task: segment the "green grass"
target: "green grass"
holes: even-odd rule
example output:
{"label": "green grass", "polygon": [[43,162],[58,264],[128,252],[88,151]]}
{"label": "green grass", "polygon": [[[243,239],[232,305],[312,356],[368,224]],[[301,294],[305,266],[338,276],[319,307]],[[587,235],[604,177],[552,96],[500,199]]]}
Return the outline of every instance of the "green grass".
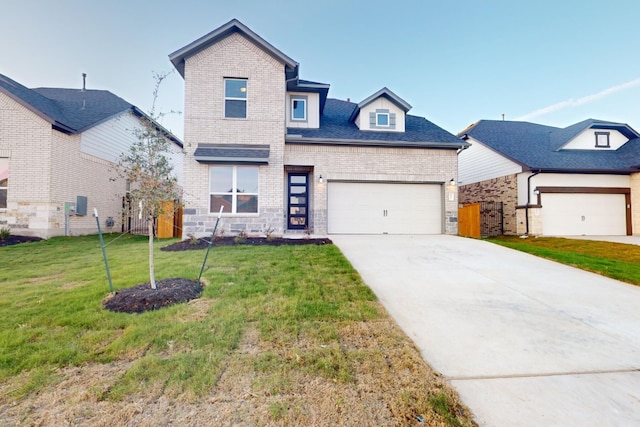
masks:
{"label": "green grass", "polygon": [[521,251],[569,265],[615,279],[636,285],[640,285],[640,246],[610,242],[563,238],[539,237],[532,237],[525,239],[507,236],[487,239],[488,241]]}
{"label": "green grass", "polygon": [[[136,315],[108,312],[101,305],[109,290],[97,236],[52,238],[46,241],[0,248],[0,316],[4,324],[0,337],[0,381],[27,371],[32,378],[16,394],[25,394],[54,377],[50,374],[56,368],[131,359],[133,365],[104,398],[119,399],[129,393],[151,389],[160,389],[170,394],[200,396],[212,388],[224,367],[226,357],[237,345],[248,325],[255,325],[263,339],[282,342],[295,342],[301,334],[329,343],[335,342],[337,334],[332,322],[375,319],[381,316],[373,294],[334,245],[316,245],[265,247],[242,246],[211,249],[203,278],[208,282],[201,299],[207,302],[205,315],[191,317],[192,306],[185,304]],[[112,241],[116,236],[107,236],[107,249],[115,291],[148,281],[147,256],[148,240],[144,237],[129,236]],[[172,277],[197,278],[205,251],[165,252],[155,249],[157,279]],[[331,346],[308,351],[304,368],[323,376],[349,381],[349,371],[339,351]],[[173,241],[157,243],[157,248]]]}

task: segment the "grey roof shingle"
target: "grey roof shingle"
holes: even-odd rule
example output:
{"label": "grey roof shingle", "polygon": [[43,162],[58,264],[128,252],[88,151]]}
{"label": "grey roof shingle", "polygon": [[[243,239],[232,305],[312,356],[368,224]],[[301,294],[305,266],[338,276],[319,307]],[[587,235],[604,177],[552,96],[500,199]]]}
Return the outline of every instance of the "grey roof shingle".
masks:
{"label": "grey roof shingle", "polygon": [[[525,122],[481,120],[468,129],[462,132],[497,152],[531,170],[611,172],[627,172],[637,169],[640,164],[640,139],[638,134],[626,124],[589,119],[566,128],[560,128]],[[617,129],[631,139],[617,150],[588,150],[560,149],[564,145],[581,132],[587,128],[604,129]]]}
{"label": "grey roof shingle", "polygon": [[[130,111],[139,117],[144,117],[148,120],[154,121],[141,110],[121,98],[106,90],[89,90],[54,88],[40,88],[30,89],[0,73],[0,92],[4,93],[52,124],[53,127],[63,132],[71,134],[77,134],[125,112]],[[182,141],[155,121],[155,126],[177,145],[182,146]]]}
{"label": "grey roof shingle", "polygon": [[350,118],[354,110],[358,107],[357,103],[328,98],[326,103],[324,111],[320,118],[320,125],[319,129],[293,128],[287,128],[287,140],[299,142],[318,140],[337,142],[346,141],[378,142],[382,145],[394,145],[427,146],[434,145],[444,146],[451,145],[451,149],[467,145],[464,141],[422,117],[406,115],[405,122],[405,132],[361,131]]}
{"label": "grey roof shingle", "polygon": [[96,125],[114,116],[126,111],[134,108],[134,106],[121,98],[108,91],[102,90],[87,90],[52,88],[35,88],[33,91],[51,100],[61,112],[64,119],[63,123],[73,129],[78,133],[88,128]]}
{"label": "grey roof shingle", "polygon": [[48,88],[42,88],[30,89],[5,76],[0,73],[0,90],[43,118],[62,130],[69,133],[79,133],[88,128],[96,125],[116,115],[135,108],[134,106],[108,91],[100,90],[91,90]]}

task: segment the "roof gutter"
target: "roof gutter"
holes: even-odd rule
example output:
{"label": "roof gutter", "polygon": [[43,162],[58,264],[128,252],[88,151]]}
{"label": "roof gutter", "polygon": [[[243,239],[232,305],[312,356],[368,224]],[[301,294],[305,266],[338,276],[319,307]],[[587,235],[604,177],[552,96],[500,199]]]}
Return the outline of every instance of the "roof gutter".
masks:
{"label": "roof gutter", "polygon": [[465,149],[471,145],[465,142],[450,142],[452,143],[422,141],[423,142],[403,141],[390,141],[359,139],[342,139],[320,138],[310,138],[299,135],[285,135],[285,142],[291,144],[326,145],[349,146],[389,147],[410,148],[427,148],[450,149]]}

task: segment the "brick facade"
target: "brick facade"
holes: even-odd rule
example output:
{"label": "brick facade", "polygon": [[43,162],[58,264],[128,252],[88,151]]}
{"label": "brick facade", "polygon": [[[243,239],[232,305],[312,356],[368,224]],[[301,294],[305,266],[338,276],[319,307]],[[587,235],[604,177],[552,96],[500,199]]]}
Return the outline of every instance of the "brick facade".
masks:
{"label": "brick facade", "polygon": [[[310,144],[285,144],[286,124],[286,98],[285,65],[237,31],[199,50],[184,57],[185,101],[184,115],[185,119],[184,198],[183,239],[193,235],[200,237],[212,232],[218,214],[209,212],[209,165],[195,160],[194,154],[199,144],[264,144],[270,147],[268,164],[259,167],[259,214],[226,214],[221,228],[226,232],[236,233],[242,231],[257,233],[270,229],[278,235],[286,232],[287,172],[304,170],[310,174],[309,231],[320,236],[327,233],[327,180],[402,182],[417,182],[443,185],[444,231],[449,234],[457,234],[457,190],[444,184],[457,175],[457,155],[455,149],[420,149]],[[224,78],[247,78],[247,119],[224,119]],[[324,183],[316,182],[320,174],[326,179]]]}
{"label": "brick facade", "polygon": [[[266,144],[270,146],[269,166],[261,166],[259,178],[259,199],[260,213],[256,215],[240,215],[226,216],[223,227],[228,231],[260,232],[269,226],[281,235],[284,230],[284,184],[283,171],[285,116],[285,79],[284,66],[269,55],[239,34],[233,34],[218,43],[188,58],[185,67],[185,153],[184,170],[185,188],[184,197],[183,238],[190,234],[201,235],[212,232],[217,216],[209,214],[209,165],[196,162],[193,155],[199,143],[232,144]],[[224,77],[247,78],[247,119],[225,119],[223,114],[224,100]]]}
{"label": "brick facade", "polygon": [[524,218],[519,219],[516,211],[516,207],[518,203],[517,190],[517,175],[513,174],[497,178],[483,181],[476,183],[460,186],[459,191],[459,204],[467,204],[490,201],[503,203],[503,222],[504,234],[509,235],[519,234],[519,229],[518,225]]}
{"label": "brick facade", "polygon": [[[117,178],[112,163],[81,153],[80,149],[81,135],[67,135],[52,129],[51,124],[4,94],[0,95],[0,156],[9,158],[9,179],[6,210],[0,210],[0,227],[9,227],[14,234],[36,236],[45,238],[66,234],[65,202],[76,202],[76,196],[85,196],[89,199],[87,216],[70,216],[69,221],[69,234],[74,235],[97,233],[96,221],[92,215],[94,206],[98,211],[105,231],[120,230],[122,205],[121,198],[125,189],[124,181]],[[105,219],[110,216],[116,221],[114,229],[105,228]]]}

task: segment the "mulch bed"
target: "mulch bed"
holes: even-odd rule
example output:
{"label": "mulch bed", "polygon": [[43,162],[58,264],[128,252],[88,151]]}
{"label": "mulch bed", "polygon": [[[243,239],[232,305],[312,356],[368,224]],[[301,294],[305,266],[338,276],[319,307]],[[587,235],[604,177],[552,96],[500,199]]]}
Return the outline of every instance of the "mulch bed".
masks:
{"label": "mulch bed", "polygon": [[[332,244],[331,240],[327,238],[285,238],[279,237],[275,238],[257,237],[248,237],[244,239],[229,236],[227,237],[216,237],[211,245],[212,247],[227,246],[257,245],[264,246],[297,245],[305,245],[312,244],[319,245]],[[209,239],[205,238],[201,238],[193,241],[188,239],[161,248],[162,251],[173,251],[194,250],[205,249],[209,244]]]}
{"label": "mulch bed", "polygon": [[30,236],[11,235],[8,237],[0,240],[0,247],[14,245],[24,243],[34,242],[43,240],[42,238]]}
{"label": "mulch bed", "polygon": [[149,282],[137,285],[133,287],[120,290],[105,301],[104,306],[106,309],[117,312],[138,313],[151,310],[155,310],[178,303],[185,302],[199,297],[202,291],[202,285],[197,281],[181,278],[171,278],[156,281],[156,289],[152,289]]}

